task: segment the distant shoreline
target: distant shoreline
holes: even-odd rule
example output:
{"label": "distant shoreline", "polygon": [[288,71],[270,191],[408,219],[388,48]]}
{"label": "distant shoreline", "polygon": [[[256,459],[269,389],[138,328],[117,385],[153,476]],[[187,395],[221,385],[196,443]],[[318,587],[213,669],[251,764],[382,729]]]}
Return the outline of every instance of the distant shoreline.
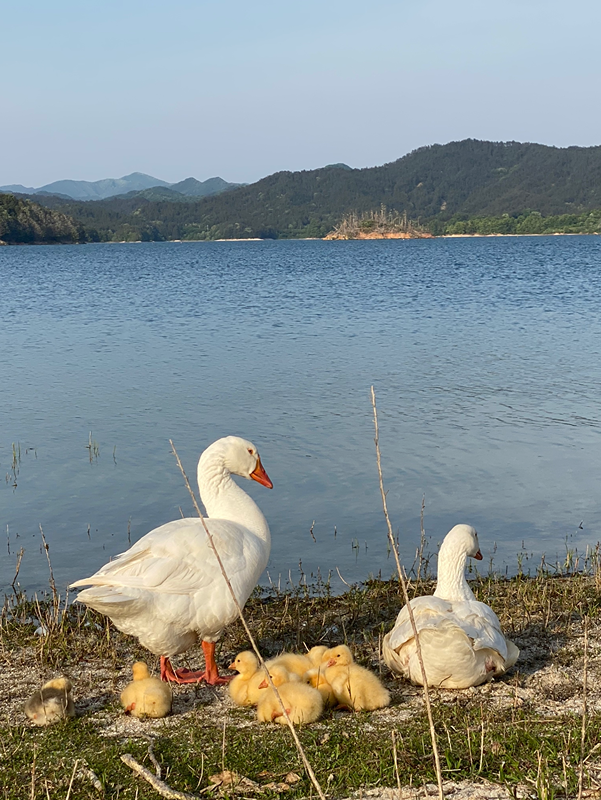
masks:
{"label": "distant shoreline", "polygon": [[[444,234],[436,236],[432,235],[425,237],[387,236],[379,236],[359,237],[355,239],[331,239],[327,237],[300,237],[275,239],[247,238],[216,239],[212,240],[206,239],[182,239],[166,240],[162,242],[143,242],[139,240],[133,241],[103,242],[109,244],[126,244],[149,243],[155,244],[170,243],[204,243],[227,242],[254,242],[277,241],[326,241],[330,242],[355,241],[389,241],[394,240],[405,241],[426,239],[431,240],[451,238],[505,238],[510,237],[517,238],[555,236],[600,236],[597,232],[588,233],[560,232],[553,233],[531,233],[519,234],[515,233],[505,234],[496,233],[490,234]],[[102,241],[94,244],[103,244]]]}
{"label": "distant shoreline", "polygon": [[277,241],[326,241],[330,242],[353,241],[389,241],[393,240],[404,241],[424,239],[432,240],[445,239],[486,238],[514,238],[560,236],[601,236],[599,232],[556,232],[554,233],[527,233],[521,234],[515,233],[503,234],[499,233],[485,234],[444,234],[425,237],[370,236],[353,239],[330,239],[326,237],[297,237],[285,239],[238,238],[226,239],[180,239],[157,241],[128,240],[97,242],[7,242],[0,239],[0,247],[5,246],[12,247],[61,245],[59,246],[109,244],[113,245],[120,244],[168,244],[177,243],[254,242]]}
{"label": "distant shoreline", "polygon": [[512,237],[531,237],[554,236],[597,236],[600,234],[596,232],[555,232],[551,233],[512,233],[504,234],[500,233],[482,234],[477,233],[469,234],[443,234],[434,238],[489,238]]}

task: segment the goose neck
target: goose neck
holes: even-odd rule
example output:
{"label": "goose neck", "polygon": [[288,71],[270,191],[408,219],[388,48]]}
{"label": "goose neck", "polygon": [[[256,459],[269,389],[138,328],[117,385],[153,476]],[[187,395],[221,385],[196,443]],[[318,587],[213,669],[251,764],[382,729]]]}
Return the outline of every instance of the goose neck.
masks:
{"label": "goose neck", "polygon": [[475,598],[465,578],[465,569],[467,558],[466,552],[444,547],[444,542],[439,552],[437,586],[434,595],[448,601],[463,601],[474,600]]}
{"label": "goose neck", "polygon": [[268,526],[264,516],[255,502],[233,479],[221,453],[205,453],[201,457],[198,466],[198,480],[199,492],[209,518],[215,518],[233,521],[242,525],[264,540],[269,541],[270,537]]}

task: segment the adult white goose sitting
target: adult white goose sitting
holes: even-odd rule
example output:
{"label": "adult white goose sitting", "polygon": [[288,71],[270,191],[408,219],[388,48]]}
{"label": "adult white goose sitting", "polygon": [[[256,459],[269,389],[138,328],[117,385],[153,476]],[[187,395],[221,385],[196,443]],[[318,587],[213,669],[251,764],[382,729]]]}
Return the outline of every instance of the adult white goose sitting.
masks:
{"label": "adult white goose sitting", "polygon": [[[109,617],[120,631],[137,637],[142,645],[161,658],[161,679],[180,683],[191,683],[203,680],[212,685],[226,682],[228,678],[220,678],[214,656],[215,644],[224,628],[236,618],[237,611],[200,518],[185,518],[167,523],[149,532],[128,550],[104,566],[91,577],[76,581],[73,586],[92,586],[79,593],[78,600]],[[238,601],[243,607],[268,562],[270,550],[270,530],[257,504],[232,480],[232,473],[254,480],[269,488],[273,486],[261,463],[256,447],[250,442],[238,437],[228,436],[215,442],[202,453],[197,469],[199,490],[207,513],[206,522]],[[168,657],[187,651],[199,638],[202,642],[205,659],[205,671],[173,670]]]}
{"label": "adult white goose sitting", "polygon": [[[473,527],[462,524],[454,527],[446,536],[439,551],[437,586],[433,596],[424,596],[413,599],[411,605],[419,637],[428,685],[446,688],[465,688],[478,685],[503,673],[516,663],[519,653],[518,648],[503,636],[498,618],[490,607],[476,600],[465,578],[465,568],[467,556],[482,560],[477,534]],[[405,676],[415,683],[423,685],[423,679],[417,655],[415,639],[406,605],[399,612],[394,628],[385,636],[383,643],[384,660],[391,670]]]}

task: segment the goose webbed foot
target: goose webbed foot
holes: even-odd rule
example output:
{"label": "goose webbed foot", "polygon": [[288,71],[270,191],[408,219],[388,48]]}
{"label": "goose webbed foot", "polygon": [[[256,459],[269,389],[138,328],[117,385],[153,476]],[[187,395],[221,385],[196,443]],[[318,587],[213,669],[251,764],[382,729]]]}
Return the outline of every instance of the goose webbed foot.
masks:
{"label": "goose webbed foot", "polygon": [[190,670],[186,668],[181,668],[174,670],[168,657],[161,655],[160,664],[160,676],[163,681],[181,684],[188,684],[205,682],[209,685],[223,685],[229,683],[233,678],[233,676],[220,676],[214,656],[215,648],[215,644],[203,641],[202,645],[205,657],[205,670]]}

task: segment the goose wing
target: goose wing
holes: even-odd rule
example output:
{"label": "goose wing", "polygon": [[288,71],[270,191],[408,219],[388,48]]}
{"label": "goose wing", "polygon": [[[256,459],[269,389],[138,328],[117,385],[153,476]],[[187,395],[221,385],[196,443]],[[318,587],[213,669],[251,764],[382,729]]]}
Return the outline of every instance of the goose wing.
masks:
{"label": "goose wing", "polygon": [[506,640],[501,630],[501,625],[495,612],[487,605],[475,600],[453,603],[453,615],[458,626],[462,628],[472,641],[474,650],[487,648],[497,651],[506,660],[508,652]]}
{"label": "goose wing", "polygon": [[[433,596],[422,596],[413,599],[410,603],[418,632],[424,629],[437,628],[443,620],[449,619],[452,614],[452,604],[440,598]],[[392,649],[396,650],[413,638],[414,634],[407,608],[405,605],[398,614],[393,630],[389,634],[388,644]]]}
{"label": "goose wing", "polygon": [[[193,594],[210,586],[217,580],[222,581],[221,571],[216,557],[200,519],[191,518],[173,521],[154,530],[142,538],[127,551],[114,559],[88,578],[77,581],[72,586],[110,586],[122,589],[138,589],[165,594]],[[208,520],[207,523],[229,578],[235,584],[256,574],[264,568],[264,549],[256,536],[239,524],[225,520]]]}

